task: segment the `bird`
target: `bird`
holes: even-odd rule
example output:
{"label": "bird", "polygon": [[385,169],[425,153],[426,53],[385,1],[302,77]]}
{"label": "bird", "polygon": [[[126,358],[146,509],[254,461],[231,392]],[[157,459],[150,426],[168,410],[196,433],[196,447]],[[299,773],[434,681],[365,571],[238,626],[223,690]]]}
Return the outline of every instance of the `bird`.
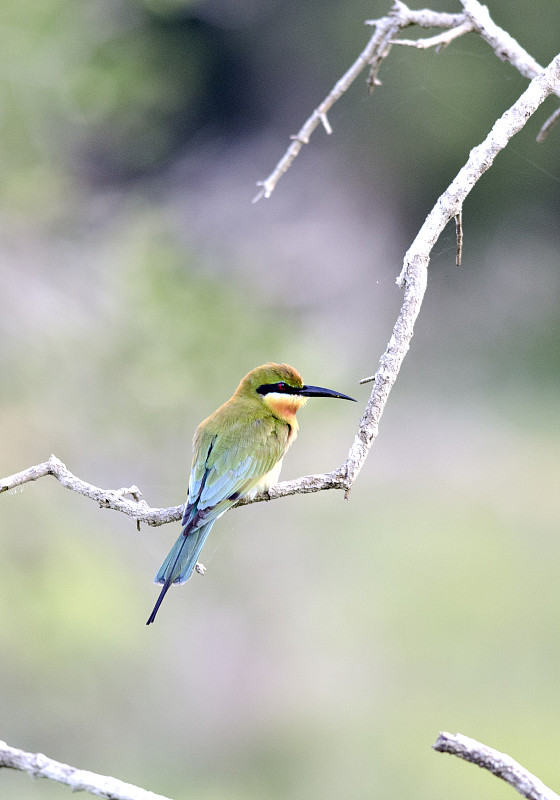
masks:
{"label": "bird", "polygon": [[297,437],[298,427],[296,413],[310,397],[331,397],[356,401],[345,394],[317,386],[305,385],[298,371],[289,365],[270,362],[253,369],[242,379],[232,397],[198,425],[193,440],[193,457],[181,533],[156,575],[153,583],[163,585],[147,624],[153,624],[163,599],[172,584],[182,584],[190,578],[204,544],[215,522],[242,497],[251,499],[258,493],[268,490],[277,482],[285,453]]}

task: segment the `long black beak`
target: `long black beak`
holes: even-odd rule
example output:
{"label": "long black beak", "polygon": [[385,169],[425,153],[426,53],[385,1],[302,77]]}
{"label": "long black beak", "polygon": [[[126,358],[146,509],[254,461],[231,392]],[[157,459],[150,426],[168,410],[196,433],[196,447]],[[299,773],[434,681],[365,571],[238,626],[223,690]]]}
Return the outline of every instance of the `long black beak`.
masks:
{"label": "long black beak", "polygon": [[330,397],[349,400],[354,402],[358,402],[355,399],[336,391],[320,387],[305,385],[300,389],[298,390],[297,394],[309,397]]}

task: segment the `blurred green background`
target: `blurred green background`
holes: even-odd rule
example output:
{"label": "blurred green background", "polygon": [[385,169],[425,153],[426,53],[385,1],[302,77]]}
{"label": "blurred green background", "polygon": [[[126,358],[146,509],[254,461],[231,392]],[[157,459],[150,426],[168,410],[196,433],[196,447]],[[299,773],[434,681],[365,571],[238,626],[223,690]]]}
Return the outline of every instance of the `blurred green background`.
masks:
{"label": "blurred green background", "polygon": [[[218,523],[203,553],[208,572],[169,594],[153,628],[144,624],[158,593],[151,580],[177,534],[177,525],[142,529],[45,478],[0,498],[0,737],[17,746],[186,800],[407,797],[422,800],[513,797],[512,790],[480,770],[429,750],[439,730],[461,731],[509,753],[553,787],[560,787],[560,593],[558,368],[560,359],[560,129],[538,147],[534,136],[559,101],[550,99],[502,154],[465,203],[463,267],[456,269],[454,230],[447,229],[433,252],[428,292],[410,352],[388,405],[378,439],[348,501],[333,492],[237,509]],[[330,469],[344,461],[369,392],[357,380],[374,372],[402,300],[395,282],[406,250],[425,215],[497,117],[515,100],[527,82],[472,35],[439,54],[395,47],[379,73],[384,84],[369,98],[362,78],[331,111],[332,137],[319,129],[269,201],[251,205],[256,181],[267,176],[304,120],[362,49],[371,33],[362,20],[385,15],[391,2],[240,0],[3,0],[0,9],[0,443],[0,475],[5,476],[57,454],[79,477],[109,489],[136,483],[153,507],[183,503],[194,427],[229,396],[244,372],[266,360],[289,361],[310,381],[359,397],[359,405],[315,401],[302,412],[300,438],[284,463],[283,478]],[[560,50],[557,1],[489,0],[490,14],[544,65]],[[25,800],[65,797],[67,788],[0,771],[0,796]],[[437,0],[431,8],[458,12],[459,2]]]}

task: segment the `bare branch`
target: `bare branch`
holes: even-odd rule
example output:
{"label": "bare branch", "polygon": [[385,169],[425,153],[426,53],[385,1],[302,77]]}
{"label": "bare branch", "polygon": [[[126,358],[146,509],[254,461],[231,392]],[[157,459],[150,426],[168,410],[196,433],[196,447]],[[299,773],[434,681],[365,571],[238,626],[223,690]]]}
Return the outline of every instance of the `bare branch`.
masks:
{"label": "bare branch", "polygon": [[485,171],[489,169],[498,153],[504,148],[512,137],[523,128],[529,118],[550,94],[556,91],[560,83],[560,54],[537,77],[533,79],[523,94],[496,122],[485,140],[479,145],[472,149],[467,162],[447,189],[440,197],[432,210],[428,215],[416,238],[405,256],[403,270],[397,282],[400,286],[406,286],[409,268],[416,276],[419,260],[428,262],[429,254],[443,229],[451,219],[461,213],[464,200]]}
{"label": "bare branch", "polygon": [[460,217],[464,200],[484,172],[488,170],[496,156],[525,124],[529,118],[549,94],[555,91],[560,82],[560,54],[551,63],[529,86],[513,106],[500,117],[484,141],[472,150],[467,162],[447,189],[440,197],[426,219],[414,241],[405,256],[403,269],[396,283],[404,289],[404,298],[402,307],[386,350],[380,360],[380,366],[374,378],[374,386],[357,434],[345,465],[349,486],[354,482],[378,433],[378,425],[390,392],[410,345],[415,321],[418,315],[426,288],[429,258],[432,248],[450,219]]}
{"label": "bare branch", "polygon": [[296,494],[312,493],[329,489],[343,489],[347,491],[351,487],[347,475],[347,461],[338,468],[328,473],[307,475],[293,480],[280,482],[273,486],[266,492],[258,495],[252,499],[242,498],[237,502],[235,507],[246,505],[256,502],[266,501]]}
{"label": "bare branch", "polygon": [[408,40],[404,39],[394,39],[391,44],[414,47],[418,49],[427,49],[434,46],[438,52],[449,45],[453,40],[473,30],[473,26],[470,21],[466,21],[449,30],[428,38],[421,38]]}
{"label": "bare branch", "polygon": [[388,53],[389,42],[396,34],[399,28],[398,23],[389,16],[379,21],[376,31],[360,55],[307,120],[297,134],[290,137],[293,141],[271,174],[264,180],[256,184],[262,188],[252,201],[256,202],[262,198],[269,198],[282,175],[287,171],[299,153],[303,145],[308,143],[311,135],[321,122],[327,133],[333,132],[329,123],[325,124],[327,113],[334,104],[346,91],[366,66],[374,63],[378,53],[383,53],[385,57]]}
{"label": "bare branch", "polygon": [[[145,501],[140,499],[141,493],[136,486],[115,490],[101,489],[75,476],[55,455],[51,455],[48,461],[21,471],[0,481],[0,494],[48,475],[52,475],[64,486],[97,502],[100,507],[122,512],[132,517],[139,522],[143,522],[153,526],[157,526],[181,519],[183,509],[183,505],[167,508],[150,508]],[[133,495],[134,500],[124,499],[127,494]]]}
{"label": "bare branch", "polygon": [[486,769],[509,784],[528,800],[560,800],[560,796],[543,784],[541,780],[529,772],[511,757],[462,734],[452,734],[442,731],[433,747],[436,751],[453,755]]}
{"label": "bare branch", "polygon": [[[405,3],[400,0],[395,0],[389,14],[399,19],[399,28],[414,26],[426,28],[436,28],[449,29],[463,24],[465,20],[464,14],[460,13],[456,13],[436,12],[426,8],[417,10],[410,9]],[[366,20],[365,24],[369,26],[377,26],[386,18],[382,18],[378,20]]]}
{"label": "bare branch", "polygon": [[[488,8],[477,0],[461,0],[467,18],[471,21],[473,28],[492,48],[498,58],[511,64],[526,78],[531,79],[543,71],[543,67],[508,33],[494,23],[490,16]],[[556,88],[555,93],[559,93],[560,89]]]}
{"label": "bare branch", "polygon": [[[462,257],[462,208],[465,198],[499,153],[522,127],[549,94],[560,90],[560,55],[544,70],[536,76],[515,104],[499,118],[484,141],[472,150],[466,163],[432,209],[405,256],[402,271],[396,283],[404,289],[403,304],[376,374],[360,382],[375,382],[346,461],[332,472],[305,476],[294,481],[281,482],[262,495],[250,500],[241,500],[238,505],[273,499],[298,493],[307,493],[331,489],[344,489],[346,498],[378,434],[379,422],[391,390],[409,347],[427,284],[427,272],[431,250],[448,222],[455,217],[457,236],[457,263]],[[161,509],[150,508],[140,497],[138,487],[116,490],[104,490],[77,478],[53,455],[48,461],[0,481],[0,493],[47,475],[53,475],[66,487],[93,499],[103,507],[119,511],[149,525],[159,525],[181,519],[183,506]],[[351,70],[340,81],[324,103],[314,113],[293,144],[300,147],[320,121],[329,130],[326,111],[345,90],[358,71],[358,62],[374,62],[383,47],[389,47],[396,26],[410,24],[410,19],[433,22],[432,11],[410,12],[402,2],[397,2],[393,13],[377,23],[376,35]],[[462,0],[468,14],[477,14],[474,24],[485,25],[486,34],[495,44],[500,32],[476,0]],[[291,162],[284,161],[284,167],[275,173],[275,178],[264,191],[272,191],[277,180]],[[440,23],[449,25],[457,23],[457,15],[448,15]],[[522,49],[517,47],[516,60],[524,58]],[[397,13],[402,15],[400,22],[395,22]],[[132,494],[133,500],[125,499],[126,494]],[[508,44],[510,54],[516,48]]]}
{"label": "bare branch", "polygon": [[78,791],[86,791],[92,794],[111,800],[168,800],[170,799],[114,778],[75,768],[71,766],[54,760],[40,753],[33,754],[11,747],[4,742],[0,740],[0,768],[4,767],[19,770],[27,773],[34,778],[40,777],[49,779],[69,786],[73,792]]}
{"label": "bare branch", "polygon": [[[457,240],[456,263],[460,265],[462,252],[462,211],[464,200],[480,178],[491,166],[496,156],[550,94],[560,95],[560,54],[544,69],[507,33],[493,22],[486,7],[477,0],[461,0],[464,14],[443,14],[424,9],[412,12],[401,0],[396,0],[390,13],[381,19],[367,22],[376,29],[364,50],[292,139],[292,143],[269,177],[257,185],[263,187],[255,199],[269,198],[279,179],[289,168],[318,125],[322,125],[328,135],[333,132],[326,114],[366,66],[370,66],[369,89],[379,85],[378,71],[394,43],[424,49],[431,47],[443,48],[462,35],[474,31],[490,45],[498,57],[510,63],[531,81],[525,92],[497,121],[483,142],[471,150],[468,160],[432,209],[406,254],[397,283],[404,291],[403,302],[390,339],[375,374],[359,382],[375,382],[346,461],[340,467],[328,473],[308,475],[295,480],[281,482],[252,500],[240,499],[239,506],[295,494],[316,492],[328,489],[344,489],[346,498],[378,434],[379,423],[392,388],[408,350],[426,289],[430,254],[442,231],[451,219],[455,219]],[[62,485],[97,502],[100,506],[124,513],[138,521],[157,526],[182,519],[183,505],[167,508],[152,508],[142,499],[140,490],[135,486],[113,490],[99,488],[77,477],[55,455],[47,461],[0,480],[0,494],[48,475],[55,477]],[[34,777],[44,777],[70,786],[73,791],[83,790],[112,800],[168,800],[162,796],[113,778],[77,769],[39,754],[33,754],[11,747],[0,740],[0,766],[24,771]],[[444,733],[440,734],[433,748],[474,763],[503,779],[529,800],[560,800],[559,796],[510,757],[461,734]],[[425,28],[441,28],[444,33],[418,40],[399,40],[395,38],[403,29],[413,25]],[[538,136],[540,142],[560,116],[560,108],[546,122]],[[203,572],[203,566],[197,564],[197,570]]]}
{"label": "bare branch", "polygon": [[[397,282],[404,290],[403,303],[389,342],[373,380],[374,386],[346,461],[337,469],[329,473],[305,476],[294,481],[282,482],[254,499],[241,501],[238,505],[281,497],[297,493],[310,493],[334,488],[344,489],[346,498],[361,468],[378,433],[379,422],[402,363],[410,346],[415,322],[426,290],[428,265],[431,251],[447,223],[455,217],[457,227],[458,259],[461,252],[462,241],[460,220],[463,202],[480,177],[490,168],[496,156],[523,126],[548,95],[555,91],[560,83],[560,54],[530,84],[514,105],[499,118],[484,141],[472,150],[466,163],[432,209],[404,258],[403,268]],[[182,505],[165,509],[152,509],[142,499],[128,500],[123,496],[129,492],[139,497],[139,489],[103,490],[75,477],[55,455],[48,461],[0,481],[0,493],[47,475],[53,475],[65,486],[95,500],[103,507],[123,512],[141,522],[157,525],[181,519]],[[367,377],[362,383],[373,379]]]}
{"label": "bare branch", "polygon": [[[477,0],[461,0],[464,10],[461,14],[438,13],[427,9],[411,10],[400,0],[396,0],[389,14],[377,20],[367,20],[365,24],[376,28],[375,33],[356,60],[303,125],[299,132],[291,137],[292,143],[269,176],[256,184],[261,187],[253,202],[270,197],[282,175],[289,169],[304,144],[308,144],[311,134],[321,122],[328,134],[333,130],[326,120],[326,113],[346,91],[366,66],[370,66],[368,85],[371,91],[380,84],[378,77],[380,66],[394,44],[406,45],[421,49],[435,47],[440,51],[458,37],[473,31],[479,35],[491,46],[498,58],[507,61],[525,77],[531,79],[543,71],[542,66],[505,31],[493,22],[487,8]],[[446,32],[426,39],[400,40],[396,38],[400,31],[413,25],[425,28],[443,28]],[[560,88],[553,91],[560,97]]]}
{"label": "bare branch", "polygon": [[[0,493],[13,490],[20,486],[51,474],[64,486],[95,501],[102,507],[122,512],[140,522],[153,526],[158,526],[181,519],[184,507],[183,505],[166,508],[152,508],[143,500],[126,500],[123,496],[130,493],[140,497],[141,493],[136,486],[115,490],[99,488],[75,476],[56,455],[51,455],[48,461],[38,464],[6,478],[0,480]],[[299,493],[310,493],[334,488],[348,489],[345,464],[337,469],[329,473],[307,475],[295,480],[281,482],[272,487],[265,493],[258,495],[251,500],[244,498],[239,500],[234,507],[275,499]]]}

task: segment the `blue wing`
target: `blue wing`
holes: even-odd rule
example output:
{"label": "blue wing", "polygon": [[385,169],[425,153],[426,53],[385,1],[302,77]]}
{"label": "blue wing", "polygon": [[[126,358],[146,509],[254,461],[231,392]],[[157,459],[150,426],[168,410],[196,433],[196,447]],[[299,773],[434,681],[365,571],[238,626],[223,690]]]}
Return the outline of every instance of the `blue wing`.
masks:
{"label": "blue wing", "polygon": [[212,431],[212,416],[198,428],[194,442],[195,450],[189,483],[188,498],[182,520],[182,531],[156,575],[154,582],[164,585],[147,624],[153,622],[162,600],[172,583],[185,583],[191,576],[206,539],[215,521],[242,497],[249,493],[265,475],[269,473],[282,457],[288,444],[289,427],[275,419],[235,421],[226,430],[219,433]]}

